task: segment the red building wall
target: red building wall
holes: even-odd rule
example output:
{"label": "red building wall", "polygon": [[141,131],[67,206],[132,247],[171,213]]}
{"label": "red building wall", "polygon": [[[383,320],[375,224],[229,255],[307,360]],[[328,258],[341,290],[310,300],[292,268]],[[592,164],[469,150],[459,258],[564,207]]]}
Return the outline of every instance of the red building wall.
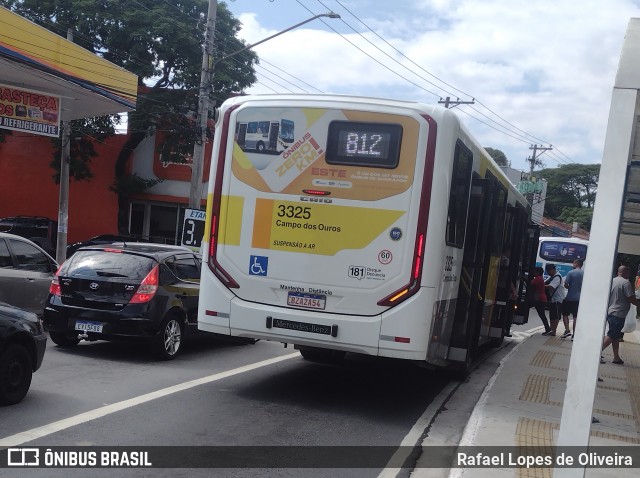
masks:
{"label": "red building wall", "polygon": [[[5,136],[6,142],[0,144],[0,217],[19,215],[43,216],[58,220],[59,185],[55,184],[53,177],[55,172],[49,165],[53,157],[53,149],[50,138],[15,132],[11,135]],[[88,181],[80,181],[70,180],[68,227],[68,243],[76,242],[103,233],[117,233],[117,195],[109,189],[115,178],[114,168],[118,152],[126,139],[126,135],[118,135],[108,139],[105,144],[96,143],[95,148],[99,156],[92,159],[90,167],[95,177]]]}

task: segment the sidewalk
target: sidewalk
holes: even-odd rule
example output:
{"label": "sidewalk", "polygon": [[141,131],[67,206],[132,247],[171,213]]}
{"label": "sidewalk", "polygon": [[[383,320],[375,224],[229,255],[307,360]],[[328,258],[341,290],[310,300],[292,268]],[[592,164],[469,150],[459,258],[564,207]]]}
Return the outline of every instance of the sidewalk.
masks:
{"label": "sidewalk", "polygon": [[[554,445],[557,441],[571,350],[573,343],[570,339],[562,340],[558,337],[545,337],[538,332],[523,340],[505,357],[481,396],[466,426],[460,445],[535,446]],[[611,364],[613,358],[610,346],[604,353],[606,363],[599,366],[599,377],[604,380],[598,382],[594,402],[593,414],[600,422],[591,425],[590,445],[606,445],[611,446],[640,445],[640,332],[625,334],[625,341],[620,344],[620,355],[625,361],[624,365]],[[450,477],[496,478],[509,477],[552,477],[554,471],[550,468],[540,468],[476,469],[451,469]],[[638,476],[638,469],[632,470],[595,468],[587,470],[585,476],[592,478]]]}

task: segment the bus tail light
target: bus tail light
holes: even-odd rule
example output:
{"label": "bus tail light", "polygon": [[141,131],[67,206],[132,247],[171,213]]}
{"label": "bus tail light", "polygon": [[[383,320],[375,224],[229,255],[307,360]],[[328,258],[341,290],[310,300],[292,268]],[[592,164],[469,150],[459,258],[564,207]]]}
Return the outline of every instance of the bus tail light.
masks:
{"label": "bus tail light", "polygon": [[416,239],[416,242],[412,267],[412,274],[409,283],[405,286],[379,301],[377,304],[381,306],[394,306],[410,297],[418,291],[420,287],[423,263],[425,235],[424,233],[419,233]]}
{"label": "bus tail light", "polygon": [[208,265],[210,269],[225,286],[229,288],[239,288],[239,284],[218,264],[216,256],[217,246],[218,220],[218,215],[214,214],[213,213],[211,221],[211,229],[209,239],[209,250]]}
{"label": "bus tail light", "polygon": [[433,179],[433,172],[435,160],[435,155],[437,131],[437,125],[433,119],[427,114],[421,115],[427,122],[429,126],[422,181],[422,187],[418,214],[416,239],[410,279],[408,284],[382,299],[377,304],[381,306],[390,307],[395,306],[415,294],[420,288],[421,281],[424,264],[424,254],[426,234],[430,209],[431,195],[431,187]]}
{"label": "bus tail light", "polygon": [[221,282],[228,288],[240,288],[239,284],[221,267],[217,260],[217,252],[221,202],[222,198],[222,187],[226,162],[225,159],[229,134],[230,117],[233,110],[240,106],[237,105],[228,109],[225,114],[222,131],[220,131],[221,141],[217,161],[215,179],[212,197],[208,199],[211,201],[211,228],[209,232],[208,267]]}

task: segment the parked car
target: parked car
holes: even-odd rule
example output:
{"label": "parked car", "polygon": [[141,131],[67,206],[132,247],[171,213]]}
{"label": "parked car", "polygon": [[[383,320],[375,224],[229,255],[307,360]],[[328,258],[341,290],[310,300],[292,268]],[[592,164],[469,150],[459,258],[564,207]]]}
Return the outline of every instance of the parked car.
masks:
{"label": "parked car", "polygon": [[36,243],[50,255],[55,257],[55,252],[57,240],[57,222],[46,217],[36,216],[14,216],[0,219],[0,232],[5,232],[17,235],[31,240]]}
{"label": "parked car", "polygon": [[0,404],[5,405],[18,403],[24,398],[30,387],[33,372],[37,371],[42,363],[46,347],[47,337],[40,319],[34,314],[4,303],[0,303]]}
{"label": "parked car", "polygon": [[57,262],[41,248],[31,241],[22,237],[11,234],[0,232],[0,302],[4,302],[26,310],[42,316],[44,308],[48,295],[51,282],[58,267]]}
{"label": "parked car", "polygon": [[83,241],[78,242],[68,245],[66,251],[66,258],[69,258],[77,250],[82,247],[93,245],[98,245],[111,244],[119,242],[140,242],[140,238],[134,236],[111,234],[102,234]]}
{"label": "parked car", "polygon": [[67,259],[53,279],[44,313],[44,322],[52,342],[63,347],[74,347],[82,340],[103,340],[136,339],[149,341],[161,359],[167,360],[172,359],[180,352],[183,338],[187,329],[194,333],[197,329],[197,314],[200,273],[200,259],[190,250],[183,247],[144,243],[125,243],[103,246],[88,246],[80,249]]}

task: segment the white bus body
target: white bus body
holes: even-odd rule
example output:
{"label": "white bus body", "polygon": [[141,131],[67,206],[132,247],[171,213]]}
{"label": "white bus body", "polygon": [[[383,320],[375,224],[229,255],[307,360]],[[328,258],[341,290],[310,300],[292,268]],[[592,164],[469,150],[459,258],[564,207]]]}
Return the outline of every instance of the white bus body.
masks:
{"label": "white bus body", "polygon": [[577,259],[586,260],[588,245],[589,241],[578,238],[554,237],[540,237],[538,250],[536,260],[536,266],[544,268],[549,263],[554,264],[558,273],[560,273],[563,278],[566,277],[567,273],[573,269],[572,264]]}
{"label": "white bus body", "polygon": [[[436,366],[471,363],[480,345],[502,340],[508,316],[505,279],[517,286],[524,268],[532,267],[535,254],[528,204],[450,110],[422,104],[379,99],[317,95],[258,95],[232,98],[221,106],[214,142],[207,207],[198,321],[200,329],[220,334],[295,344],[307,358],[318,353],[348,352],[421,361]],[[234,129],[256,117],[286,117],[295,123],[296,140],[279,155],[262,156],[239,147]]]}

